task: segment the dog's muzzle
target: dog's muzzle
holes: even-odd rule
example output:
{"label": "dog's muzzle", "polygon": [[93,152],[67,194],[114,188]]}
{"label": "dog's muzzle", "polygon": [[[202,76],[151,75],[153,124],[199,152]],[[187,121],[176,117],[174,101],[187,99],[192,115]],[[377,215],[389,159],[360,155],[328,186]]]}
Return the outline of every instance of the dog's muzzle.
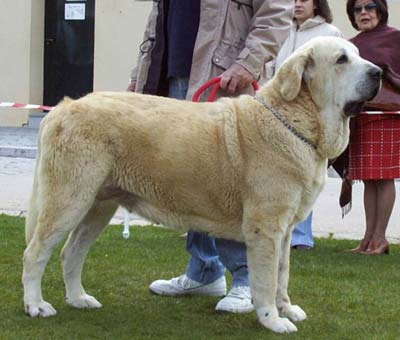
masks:
{"label": "dog's muzzle", "polygon": [[362,93],[365,94],[360,99],[355,101],[351,101],[346,104],[344,108],[344,114],[347,116],[355,116],[361,113],[363,109],[365,102],[373,99],[378,93],[380,89],[383,72],[382,69],[374,65],[369,68],[366,76],[367,78],[366,83],[368,86],[363,87]]}

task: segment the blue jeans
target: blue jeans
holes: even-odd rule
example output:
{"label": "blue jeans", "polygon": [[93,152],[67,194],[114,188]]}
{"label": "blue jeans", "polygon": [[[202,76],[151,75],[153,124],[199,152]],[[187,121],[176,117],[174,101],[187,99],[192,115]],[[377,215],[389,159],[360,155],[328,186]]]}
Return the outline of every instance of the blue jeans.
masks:
{"label": "blue jeans", "polygon": [[[203,233],[193,232],[188,232],[186,248],[191,255],[186,271],[186,275],[191,279],[204,284],[210,283],[223,276],[225,272],[226,267],[232,275],[232,286],[248,286],[248,273],[246,251],[245,244],[229,240],[214,238]],[[189,82],[188,78],[171,78],[169,84],[169,97],[179,99],[185,99]]]}
{"label": "blue jeans", "polygon": [[305,220],[297,224],[294,229],[292,233],[291,246],[304,245],[308,246],[313,247],[314,245],[312,230],[312,211]]}

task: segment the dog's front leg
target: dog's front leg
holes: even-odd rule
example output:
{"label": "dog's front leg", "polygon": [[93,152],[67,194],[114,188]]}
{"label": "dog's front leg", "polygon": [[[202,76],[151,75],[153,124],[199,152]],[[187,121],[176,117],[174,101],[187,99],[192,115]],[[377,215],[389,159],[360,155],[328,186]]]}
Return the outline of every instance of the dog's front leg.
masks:
{"label": "dog's front leg", "polygon": [[247,249],[247,254],[250,284],[253,301],[260,323],[275,332],[280,333],[289,333],[297,331],[296,326],[286,318],[280,318],[276,304],[278,280],[278,272],[282,238],[284,233],[281,228],[273,223],[267,223],[262,219],[257,220],[246,221],[243,227]]}
{"label": "dog's front leg", "polygon": [[298,321],[302,321],[306,319],[306,314],[300,307],[296,305],[292,305],[287,291],[289,279],[290,255],[291,234],[294,227],[290,227],[286,233],[285,237],[283,237],[281,245],[281,249],[279,262],[278,281],[278,285],[276,302],[277,306],[280,316],[286,317],[295,322]]}

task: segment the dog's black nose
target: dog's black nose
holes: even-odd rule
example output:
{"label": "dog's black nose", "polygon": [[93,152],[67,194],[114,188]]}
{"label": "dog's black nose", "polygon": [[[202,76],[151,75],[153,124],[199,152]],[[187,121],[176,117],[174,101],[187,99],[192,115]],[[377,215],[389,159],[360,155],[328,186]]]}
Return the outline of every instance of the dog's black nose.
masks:
{"label": "dog's black nose", "polygon": [[375,66],[371,68],[370,68],[369,72],[368,72],[371,78],[376,79],[381,79],[383,74],[383,72],[381,68]]}

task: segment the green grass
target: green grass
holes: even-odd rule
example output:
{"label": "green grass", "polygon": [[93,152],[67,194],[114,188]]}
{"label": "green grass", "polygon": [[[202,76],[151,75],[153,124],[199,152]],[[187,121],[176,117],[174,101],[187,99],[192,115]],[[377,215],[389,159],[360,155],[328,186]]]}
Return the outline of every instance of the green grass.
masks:
{"label": "green grass", "polygon": [[308,313],[308,320],[297,324],[298,333],[287,335],[276,335],[258,325],[255,313],[243,315],[216,314],[213,309],[219,298],[205,297],[188,297],[178,298],[158,297],[148,293],[148,285],[155,279],[175,276],[183,272],[188,258],[178,232],[153,227],[131,228],[131,238],[125,241],[121,235],[122,227],[109,227],[99,238],[90,251],[84,271],[83,282],[88,293],[95,296],[105,306],[98,310],[75,310],[64,303],[64,289],[58,256],[60,248],[54,253],[45,273],[43,283],[43,295],[58,311],[57,316],[46,319],[32,319],[26,316],[23,311],[21,276],[24,245],[24,219],[0,215],[0,339],[205,339],[209,340],[216,339],[341,339],[400,339],[400,246],[392,246],[390,256],[370,257],[346,253],[342,250],[355,246],[356,242],[321,239],[316,239],[316,248],[309,252],[292,252],[291,267],[290,293],[293,303],[299,304]]}

